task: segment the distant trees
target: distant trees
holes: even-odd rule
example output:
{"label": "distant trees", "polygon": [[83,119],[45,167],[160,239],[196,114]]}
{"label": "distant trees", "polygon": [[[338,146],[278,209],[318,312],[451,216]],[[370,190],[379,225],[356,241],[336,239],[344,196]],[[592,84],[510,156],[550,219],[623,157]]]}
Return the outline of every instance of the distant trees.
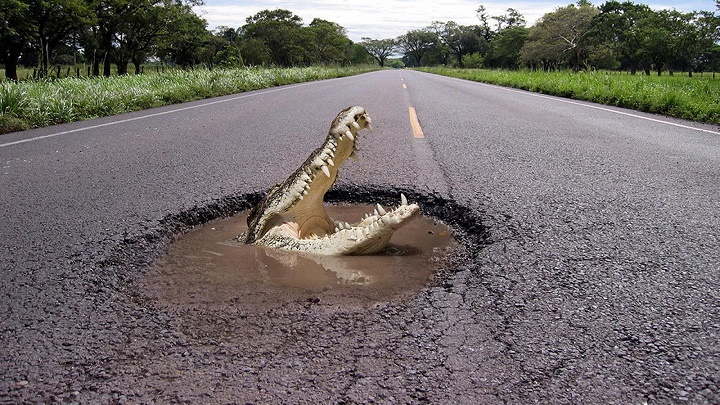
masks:
{"label": "distant trees", "polygon": [[[531,27],[525,27],[525,17],[517,10],[509,7],[503,15],[491,16],[482,4],[475,12],[480,24],[464,26],[451,21],[444,22],[436,21],[424,29],[411,31],[397,38],[398,48],[404,55],[405,65],[414,66],[445,64],[459,67],[480,65],[492,68],[517,68],[522,66],[538,69],[558,69],[623,68],[634,74],[639,70],[649,74],[654,69],[659,75],[664,70],[683,70],[689,73],[710,69],[720,69],[720,17],[715,13],[703,11],[685,13],[674,10],[653,10],[646,5],[625,1],[609,0],[597,7],[592,5],[589,0],[579,0],[576,4],[560,7],[546,14]],[[715,1],[720,11],[720,0]]]}
{"label": "distant trees", "polygon": [[348,37],[344,28],[336,23],[316,18],[307,26],[303,25],[302,19],[288,10],[278,9],[274,10],[264,10],[246,19],[246,24],[232,33],[225,27],[214,35],[227,39],[227,46],[237,47],[244,63],[248,65],[261,65],[293,66],[317,64],[347,64],[364,62],[367,54],[358,54],[358,49]]}
{"label": "distant trees", "polygon": [[360,43],[374,59],[378,62],[379,66],[383,67],[388,58],[395,53],[397,45],[397,41],[393,39],[374,39],[366,37],[363,37]]}
{"label": "distant trees", "polygon": [[405,65],[412,66],[422,66],[425,56],[428,55],[431,50],[439,45],[439,39],[438,35],[429,29],[412,30],[401,36],[397,40],[398,50],[403,51],[408,61]]}
{"label": "distant trees", "polygon": [[720,38],[720,18],[709,12],[698,12],[682,13],[675,10],[670,11],[666,10],[655,11],[644,5],[627,1],[622,3],[612,0],[601,5],[598,13],[591,23],[592,27],[588,36],[588,43],[605,43],[620,63],[634,74],[639,68],[648,75],[653,67],[660,74],[665,66],[668,70],[681,69],[687,70],[689,74],[708,65],[713,58],[713,49],[717,47],[717,42]]}

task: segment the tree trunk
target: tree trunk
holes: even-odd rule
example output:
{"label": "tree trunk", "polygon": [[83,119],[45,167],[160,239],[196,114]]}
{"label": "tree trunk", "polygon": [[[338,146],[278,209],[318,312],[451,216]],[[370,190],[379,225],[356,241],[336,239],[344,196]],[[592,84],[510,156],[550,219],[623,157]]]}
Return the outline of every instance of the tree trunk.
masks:
{"label": "tree trunk", "polygon": [[138,59],[133,59],[133,63],[135,71],[134,73],[137,75],[141,74],[141,61]]}
{"label": "tree trunk", "polygon": [[106,53],[103,63],[103,74],[106,78],[111,76],[111,61],[109,55]]}
{"label": "tree trunk", "polygon": [[5,70],[5,75],[8,80],[14,81],[18,81],[17,70],[17,62],[21,53],[11,49],[5,56],[4,60]]}
{"label": "tree trunk", "polygon": [[118,75],[126,75],[127,73],[127,61],[123,60],[118,60],[120,61],[116,61],[117,68],[118,72]]}

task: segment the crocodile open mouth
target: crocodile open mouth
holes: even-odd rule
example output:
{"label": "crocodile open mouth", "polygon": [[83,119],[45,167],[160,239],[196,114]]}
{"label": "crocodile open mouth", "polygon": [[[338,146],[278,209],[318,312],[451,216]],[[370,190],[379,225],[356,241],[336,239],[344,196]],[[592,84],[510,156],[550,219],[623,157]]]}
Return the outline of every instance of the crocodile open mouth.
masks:
{"label": "crocodile open mouth", "polygon": [[349,158],[357,159],[358,143],[361,129],[372,130],[370,117],[363,107],[355,106],[342,110],[333,121],[324,144],[310,154],[306,160],[288,179],[272,188],[258,204],[252,209],[248,218],[248,231],[238,237],[242,241],[281,249],[331,255],[373,254],[382,250],[389,242],[394,232],[419,214],[419,205],[409,202],[401,193],[399,205],[387,210],[379,204],[359,222],[352,224],[330,218],[323,205],[325,194],[336,181],[340,166]]}

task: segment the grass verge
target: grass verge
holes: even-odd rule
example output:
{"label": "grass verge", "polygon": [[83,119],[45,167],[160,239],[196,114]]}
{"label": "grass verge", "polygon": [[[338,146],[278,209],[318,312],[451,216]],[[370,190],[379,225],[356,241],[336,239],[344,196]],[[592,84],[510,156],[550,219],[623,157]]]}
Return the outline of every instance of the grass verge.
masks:
{"label": "grass verge", "polygon": [[350,67],[264,68],[250,68],[202,70],[176,70],[164,73],[105,77],[78,78],[0,83],[0,134],[9,132],[101,117],[177,103],[231,94],[282,85],[348,76],[368,72],[378,68],[370,66],[354,66]]}
{"label": "grass verge", "polygon": [[475,69],[419,68],[421,71],[464,79],[510,87],[546,94],[616,106],[642,111],[713,124],[720,124],[720,80],[709,77],[661,76],[622,75],[603,72],[577,73],[568,71],[546,72]]}

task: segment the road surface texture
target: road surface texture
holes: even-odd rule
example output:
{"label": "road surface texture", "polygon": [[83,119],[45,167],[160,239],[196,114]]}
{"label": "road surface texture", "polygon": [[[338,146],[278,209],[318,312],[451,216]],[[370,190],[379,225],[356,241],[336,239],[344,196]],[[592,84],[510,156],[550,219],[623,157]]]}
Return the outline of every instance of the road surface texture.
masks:
{"label": "road surface texture", "polygon": [[[567,404],[720,403],[720,131],[714,127],[409,71],[382,71],[353,77],[288,86],[7,135],[0,138],[0,187],[2,210],[0,229],[0,403],[540,403]],[[427,287],[408,298],[353,306],[336,305],[315,297],[253,311],[252,297],[218,305],[172,306],[154,299],[144,284],[151,263],[165,251],[173,236],[203,222],[249,208],[264,190],[288,176],[322,141],[336,113],[349,105],[363,105],[371,113],[375,133],[361,137],[361,162],[347,161],[329,198],[336,201],[397,203],[401,190],[430,214],[451,225],[463,246]],[[419,119],[423,138],[410,125],[411,106]]]}

